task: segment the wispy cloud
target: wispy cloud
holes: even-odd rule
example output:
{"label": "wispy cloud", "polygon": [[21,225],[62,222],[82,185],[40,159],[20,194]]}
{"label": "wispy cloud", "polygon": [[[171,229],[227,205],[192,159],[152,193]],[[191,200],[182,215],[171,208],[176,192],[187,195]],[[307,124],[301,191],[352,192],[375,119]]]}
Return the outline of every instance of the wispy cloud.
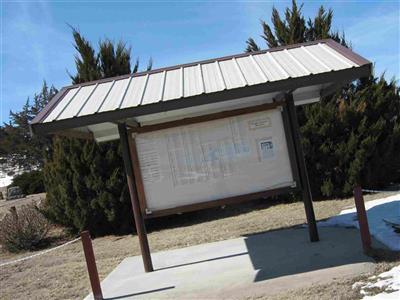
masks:
{"label": "wispy cloud", "polygon": [[390,12],[382,12],[377,9],[376,13],[358,16],[356,16],[353,25],[346,28],[346,36],[352,43],[354,50],[367,57],[375,63],[376,76],[378,76],[383,72],[385,72],[385,77],[390,80],[394,76],[398,79],[400,75],[399,55],[400,49],[400,13],[399,9],[395,9]]}
{"label": "wispy cloud", "polygon": [[28,2],[3,3],[3,12],[2,16],[3,26],[2,31],[3,36],[1,57],[2,61],[3,86],[1,91],[3,103],[3,111],[1,111],[1,119],[6,120],[10,109],[15,110],[20,108],[22,103],[29,97],[39,91],[43,80],[47,80],[49,84],[65,84],[65,80],[59,80],[62,78],[67,78],[64,67],[68,64],[59,62],[71,60],[73,51],[70,38],[65,32],[58,30],[54,23],[49,2],[41,1],[34,3]]}
{"label": "wispy cloud", "polygon": [[346,34],[353,43],[359,47],[366,47],[377,46],[381,47],[389,40],[387,39],[399,41],[399,27],[400,23],[399,16],[399,11],[397,10],[389,14],[383,15],[376,15],[364,16],[361,18],[357,18],[357,22],[353,25],[347,28],[346,29]]}
{"label": "wispy cloud", "polygon": [[[7,19],[7,24],[5,28],[4,42],[5,44],[3,48],[8,62],[16,62],[19,67],[34,65],[35,67],[32,71],[39,77],[43,79],[48,77],[52,62],[50,52],[67,38],[64,33],[56,31],[53,24],[50,10],[47,2],[42,1],[37,3],[21,2],[15,3],[15,8],[9,7],[11,12],[16,10],[18,14],[13,14],[12,18]],[[23,56],[20,51],[16,51],[15,47],[25,47]]]}

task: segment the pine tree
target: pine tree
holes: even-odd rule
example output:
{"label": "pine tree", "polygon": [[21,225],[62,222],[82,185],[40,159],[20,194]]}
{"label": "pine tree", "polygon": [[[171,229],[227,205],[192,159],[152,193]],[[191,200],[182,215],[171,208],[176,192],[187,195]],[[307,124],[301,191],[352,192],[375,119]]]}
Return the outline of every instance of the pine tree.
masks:
{"label": "pine tree", "polygon": [[21,111],[16,112],[10,111],[10,119],[9,123],[4,124],[0,128],[0,165],[1,171],[5,172],[12,169],[18,169],[21,171],[29,171],[42,168],[44,163],[44,155],[51,145],[51,141],[48,137],[34,136],[30,135],[29,123],[37,114],[50,100],[58,91],[52,86],[50,88],[44,80],[40,93],[34,95],[32,104],[29,98],[27,100]]}
{"label": "pine tree", "polygon": [[94,234],[103,234],[111,232],[126,231],[132,228],[132,217],[124,173],[122,165],[118,143],[110,143],[106,145],[98,145],[92,142],[83,142],[78,140],[55,137],[52,158],[46,163],[44,171],[47,195],[46,210],[47,214],[50,218],[74,231],[88,229]]}
{"label": "pine tree", "polygon": [[261,50],[259,46],[257,44],[253,38],[249,38],[246,42],[247,43],[246,52],[256,52]]}
{"label": "pine tree", "polygon": [[[303,4],[298,6],[295,0],[292,0],[292,8],[286,8],[284,14],[284,19],[282,19],[277,9],[273,6],[271,20],[273,29],[265,21],[261,21],[261,24],[263,33],[261,36],[264,40],[269,48],[317,40],[322,39],[331,38],[345,46],[347,46],[344,34],[340,36],[337,31],[332,31],[331,27],[333,16],[333,12],[330,8],[327,12],[323,6],[320,7],[313,21],[310,18],[307,22],[302,13]],[[261,50],[253,38],[249,38],[246,42],[248,45],[245,52],[251,52]]]}
{"label": "pine tree", "polygon": [[92,46],[90,42],[83,37],[82,36],[79,31],[74,28],[72,28],[73,37],[75,42],[74,47],[78,53],[75,56],[75,62],[77,73],[75,76],[70,75],[73,83],[77,84],[89,81],[100,79],[101,75],[99,63],[99,56],[95,54],[95,50]]}
{"label": "pine tree", "polygon": [[[376,188],[382,188],[392,183],[400,183],[400,136],[399,132],[400,124],[400,104],[399,89],[394,80],[387,83],[383,76],[379,78],[372,77],[351,83],[332,96],[326,97],[319,103],[297,108],[307,166],[311,185],[314,195],[331,196],[342,196],[351,194],[354,184],[360,184],[365,187]],[[301,12],[302,6],[298,7],[296,1],[292,0],[292,8],[285,8],[285,18],[281,19],[279,12],[273,7],[271,20],[273,29],[266,23],[262,21],[263,38],[266,42],[268,47],[275,47],[327,38],[332,38],[348,48],[349,43],[345,40],[345,35],[332,30],[333,11],[320,7],[314,19],[310,19],[306,22]],[[246,51],[250,52],[260,48],[253,39],[248,39]]]}
{"label": "pine tree", "polygon": [[[84,141],[76,139],[56,137],[53,142],[53,151],[46,163],[44,173],[47,196],[47,214],[55,221],[77,231],[88,229],[94,234],[104,234],[109,232],[124,231],[132,228],[132,215],[121,154],[119,147],[119,141],[98,144],[93,141]],[[127,74],[131,74],[131,49],[122,42],[114,43],[109,40],[100,41],[98,53],[93,47],[77,30],[73,29],[73,35],[76,49],[78,53],[75,57],[77,74],[70,77],[74,83],[80,83],[98,79]],[[137,71],[139,64],[137,60],[133,67],[133,72]]]}
{"label": "pine tree", "polygon": [[354,184],[358,183],[364,186],[374,188],[383,188],[392,183],[400,182],[400,130],[400,97],[395,81],[387,82],[383,77],[377,78],[372,77],[361,83],[350,85],[347,89],[339,92],[334,97],[324,98],[320,104],[314,104],[305,108],[302,128],[303,140],[313,190],[326,196],[342,196],[351,193]]}

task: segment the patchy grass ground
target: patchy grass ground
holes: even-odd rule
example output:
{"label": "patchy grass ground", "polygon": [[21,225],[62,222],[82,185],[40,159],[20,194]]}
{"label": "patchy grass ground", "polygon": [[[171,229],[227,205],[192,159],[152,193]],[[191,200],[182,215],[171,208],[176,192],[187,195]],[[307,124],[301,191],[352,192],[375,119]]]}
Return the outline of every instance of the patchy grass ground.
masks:
{"label": "patchy grass ground", "polygon": [[15,206],[17,209],[22,206],[25,205],[32,203],[38,204],[41,201],[45,199],[45,193],[39,193],[41,194],[28,195],[27,197],[19,199],[9,200],[0,200],[0,220],[8,213],[11,207]]}
{"label": "patchy grass ground", "polygon": [[[245,205],[231,206],[224,209],[214,209],[186,214],[179,216],[173,216],[151,221],[148,225],[150,248],[154,251],[164,250],[239,237],[243,235],[304,224],[306,220],[302,202],[270,205],[271,201],[258,201]],[[89,293],[90,286],[86,271],[85,263],[80,242],[78,242],[46,254],[17,264],[0,267],[0,286],[2,299],[79,299]],[[93,244],[101,280],[122,261],[125,257],[139,254],[139,247],[137,237],[129,234],[124,236],[109,236],[94,239]],[[325,286],[320,286],[302,291],[293,291],[273,298],[283,299],[294,298],[313,299],[352,299],[357,298],[356,291],[351,290],[352,282],[361,279],[356,277],[354,280],[334,282]],[[353,198],[339,200],[331,200],[315,202],[314,206],[317,219],[321,220],[337,214],[343,209],[353,206]],[[0,253],[0,262],[31,254],[29,253],[14,255]],[[389,268],[392,263],[384,259],[378,265],[378,270]],[[386,196],[386,194],[365,196],[366,201]]]}

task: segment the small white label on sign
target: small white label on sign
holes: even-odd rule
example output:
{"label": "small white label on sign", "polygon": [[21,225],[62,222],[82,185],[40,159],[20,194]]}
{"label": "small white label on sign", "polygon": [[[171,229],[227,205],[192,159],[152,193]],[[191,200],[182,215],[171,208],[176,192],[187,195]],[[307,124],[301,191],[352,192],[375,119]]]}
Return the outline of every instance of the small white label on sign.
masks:
{"label": "small white label on sign", "polygon": [[264,117],[266,118],[262,118],[248,121],[250,131],[251,130],[257,130],[255,129],[270,127],[271,125],[271,119],[268,117]]}
{"label": "small white label on sign", "polygon": [[258,144],[260,156],[261,161],[262,160],[266,160],[274,157],[274,145],[272,141],[272,138],[268,138],[264,139],[258,140]]}

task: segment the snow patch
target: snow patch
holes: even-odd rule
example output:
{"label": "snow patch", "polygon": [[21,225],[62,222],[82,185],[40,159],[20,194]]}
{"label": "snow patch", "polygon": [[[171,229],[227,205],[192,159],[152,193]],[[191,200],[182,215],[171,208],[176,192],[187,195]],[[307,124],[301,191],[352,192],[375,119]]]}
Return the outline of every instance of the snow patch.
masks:
{"label": "snow patch", "polygon": [[[385,220],[396,221],[396,223],[400,223],[400,193],[384,198],[366,202],[365,205],[369,226],[370,233],[379,241],[384,244],[389,248],[396,251],[400,251],[400,234],[395,232],[393,227],[384,221]],[[357,219],[356,208],[342,210],[339,215],[329,218],[328,220],[319,222],[318,226],[354,227],[359,228],[359,225]]]}
{"label": "snow patch", "polygon": [[[362,300],[379,300],[400,299],[400,265],[399,265],[386,272],[382,273],[376,276],[369,277],[369,282],[358,282],[354,283],[352,287],[353,289],[361,287],[360,292],[363,296]],[[371,291],[377,288],[383,291],[375,295],[371,295],[372,293]]]}
{"label": "snow patch", "polygon": [[6,187],[12,183],[13,177],[13,176],[4,175],[0,177],[0,187]]}

